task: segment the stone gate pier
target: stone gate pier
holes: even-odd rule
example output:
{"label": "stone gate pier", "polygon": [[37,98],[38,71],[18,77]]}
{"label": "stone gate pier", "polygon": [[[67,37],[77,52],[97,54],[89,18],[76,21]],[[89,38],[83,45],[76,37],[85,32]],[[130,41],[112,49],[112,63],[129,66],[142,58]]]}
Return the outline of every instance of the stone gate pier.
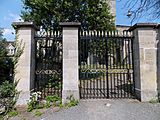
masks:
{"label": "stone gate pier", "polygon": [[130,31],[133,31],[134,38],[133,45],[134,63],[134,72],[136,96],[142,101],[149,101],[158,97],[158,90],[159,86],[158,85],[160,77],[160,53],[159,49],[160,49],[159,41],[160,39],[158,31],[159,31],[158,24],[154,23],[136,23],[132,28],[131,26]]}

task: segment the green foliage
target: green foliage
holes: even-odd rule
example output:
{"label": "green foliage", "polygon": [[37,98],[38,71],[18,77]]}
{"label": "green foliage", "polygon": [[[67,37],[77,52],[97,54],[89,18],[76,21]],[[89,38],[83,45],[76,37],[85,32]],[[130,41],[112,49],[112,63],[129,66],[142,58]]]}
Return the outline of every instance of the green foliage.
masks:
{"label": "green foliage", "polygon": [[149,103],[156,104],[156,103],[160,103],[160,101],[159,97],[156,96],[156,97],[150,100]]}
{"label": "green foliage", "polygon": [[30,112],[35,109],[41,109],[45,107],[46,108],[48,108],[52,106],[53,105],[55,106],[59,106],[63,103],[62,102],[61,98],[56,95],[52,96],[48,96],[45,98],[46,102],[47,103],[43,103],[38,99],[39,93],[35,92],[34,94],[33,92],[28,103],[27,104],[28,106],[27,111]]}
{"label": "green foliage", "polygon": [[35,95],[35,93],[33,94],[32,95],[29,102],[28,103],[28,107],[27,111],[30,112],[34,110],[35,108],[36,110],[35,114],[36,116],[40,116],[44,113],[42,113],[38,110],[36,109],[48,108],[52,106],[57,106],[61,108],[63,108],[61,107],[67,108],[78,105],[79,101],[74,98],[73,95],[72,95],[67,98],[69,102],[64,105],[62,103],[62,99],[58,96],[56,95],[52,96],[48,96],[45,98],[46,102],[47,103],[43,103],[39,101],[41,100],[38,100],[37,96],[37,92]]}
{"label": "green foliage", "polygon": [[58,106],[63,103],[62,102],[62,101],[60,97],[56,95],[52,96],[47,96],[46,99],[46,105],[45,105],[47,108],[53,105]]}
{"label": "green foliage", "polygon": [[40,92],[36,92],[32,93],[32,94],[29,101],[28,100],[27,106],[28,104],[27,111],[30,112],[35,109],[43,108],[43,105],[40,104],[39,98]]}
{"label": "green foliage", "polygon": [[18,112],[15,110],[11,110],[13,111],[8,112],[8,117],[14,117],[18,115]]}
{"label": "green foliage", "polygon": [[61,98],[59,96],[55,95],[56,96],[48,96],[46,97],[46,101],[51,102],[61,101]]}
{"label": "green foliage", "polygon": [[62,100],[59,96],[55,95],[53,96],[47,96],[46,99],[46,105],[44,105],[48,107],[47,108],[53,105],[53,106],[57,106],[61,108],[63,108],[61,107],[67,108],[78,105],[79,101],[74,98],[73,95],[70,96],[66,98],[68,99],[66,100],[70,101],[64,105],[62,104]]}
{"label": "green foliage", "polygon": [[4,98],[9,97],[14,97],[17,93],[16,87],[17,83],[9,83],[9,81],[6,81],[1,84],[3,85],[0,85],[0,97]]}
{"label": "green foliage", "polygon": [[74,98],[72,94],[71,97],[70,95],[67,99],[69,100],[69,102],[65,104],[66,109],[67,108],[72,107],[78,105],[79,101]]}
{"label": "green foliage", "polygon": [[34,109],[35,109],[38,103],[36,102],[38,101],[31,101],[27,103],[28,107],[27,106],[27,111],[30,112]]}
{"label": "green foliage", "polygon": [[35,112],[35,116],[41,116],[43,113],[41,111],[37,110]]}
{"label": "green foliage", "polygon": [[0,116],[0,120],[3,120],[3,116],[1,114]]}
{"label": "green foliage", "polygon": [[53,75],[49,76],[49,81],[47,81],[46,87],[50,87],[50,88],[54,87],[56,89],[60,89],[61,87],[61,79],[60,75],[56,74],[58,75]]}
{"label": "green foliage", "polygon": [[3,31],[4,30],[0,29],[0,69],[1,67],[0,72],[0,85],[6,80],[11,81],[10,75],[13,71],[12,72],[13,68],[13,63],[11,58],[7,56],[7,51],[6,49],[7,43],[5,38],[3,38]]}
{"label": "green foliage", "polygon": [[46,109],[47,108],[51,107],[51,103],[47,101],[45,104]]}
{"label": "green foliage", "polygon": [[19,57],[21,56],[23,49],[21,49],[20,45],[16,45],[16,52],[13,58],[7,56],[7,52],[6,48],[7,44],[6,40],[3,37],[3,32],[0,28],[0,69],[1,67],[0,72],[0,105],[4,106],[5,108],[5,112],[2,114],[5,115],[9,112],[10,115],[11,113],[11,116],[17,114],[11,109],[13,109],[16,102],[18,98],[19,93],[16,89],[16,88],[18,81],[13,79],[15,73],[15,66],[17,65]]}
{"label": "green foliage", "polygon": [[16,87],[17,83],[16,82],[14,83],[9,83],[9,81],[6,81],[1,84],[3,85],[0,85],[0,100],[3,106],[4,104],[5,108],[5,113],[3,114],[6,114],[13,109],[17,99],[18,99],[19,92],[16,90]]}
{"label": "green foliage", "polygon": [[112,30],[115,28],[114,21],[114,17],[110,12],[110,10],[109,1],[103,0],[23,0],[24,8],[22,11],[22,13],[21,17],[26,21],[35,21],[38,26],[43,26],[43,28],[47,30],[50,29],[56,30],[59,29],[59,22],[81,22],[82,26],[82,29],[99,30]]}

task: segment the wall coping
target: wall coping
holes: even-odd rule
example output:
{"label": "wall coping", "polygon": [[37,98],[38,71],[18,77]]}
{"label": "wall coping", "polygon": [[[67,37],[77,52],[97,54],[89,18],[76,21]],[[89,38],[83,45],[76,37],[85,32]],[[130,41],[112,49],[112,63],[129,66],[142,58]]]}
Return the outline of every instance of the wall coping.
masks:
{"label": "wall coping", "polygon": [[61,22],[59,25],[63,27],[80,27],[81,25],[81,23],[79,22]]}
{"label": "wall coping", "polygon": [[129,28],[129,31],[132,31],[136,29],[137,28],[149,28],[147,27],[152,28],[156,28],[160,25],[157,23],[138,23]]}
{"label": "wall coping", "polygon": [[34,22],[13,22],[12,25],[14,29],[16,29],[22,27],[29,27],[33,28],[38,31],[39,29],[40,28],[36,26]]}

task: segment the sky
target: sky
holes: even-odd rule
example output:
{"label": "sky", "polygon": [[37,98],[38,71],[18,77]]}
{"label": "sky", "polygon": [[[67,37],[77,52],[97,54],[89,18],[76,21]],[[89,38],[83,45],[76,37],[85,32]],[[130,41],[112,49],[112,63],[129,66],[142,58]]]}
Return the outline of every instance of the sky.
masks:
{"label": "sky", "polygon": [[[23,7],[23,5],[22,0],[1,0],[0,5],[0,28],[4,28],[4,38],[6,38],[8,42],[9,41],[13,41],[15,38],[14,32],[15,32],[11,25],[12,23],[13,22],[20,21],[21,18],[20,17],[21,11]],[[131,25],[131,20],[127,17],[127,14],[128,8],[125,8],[125,3],[126,2],[123,2],[127,0],[122,0],[120,1],[122,2],[117,2],[121,0],[118,0],[117,0],[116,5],[116,24],[119,25]],[[133,25],[138,22],[160,22],[160,20],[156,20],[152,21],[144,17],[142,17],[142,18],[137,21],[136,21],[133,23],[132,24]]]}

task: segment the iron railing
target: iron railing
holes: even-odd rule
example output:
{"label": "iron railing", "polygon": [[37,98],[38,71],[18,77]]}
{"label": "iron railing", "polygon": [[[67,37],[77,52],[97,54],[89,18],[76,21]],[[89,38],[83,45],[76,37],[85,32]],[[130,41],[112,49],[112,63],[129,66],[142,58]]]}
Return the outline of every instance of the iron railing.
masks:
{"label": "iron railing", "polygon": [[97,98],[132,98],[134,97],[135,89],[133,73],[133,37],[130,32],[126,31],[121,34],[117,32],[84,31],[82,31],[81,33],[80,31],[79,44],[79,70],[80,82],[79,86],[80,90],[80,96],[82,99]]}
{"label": "iron railing", "polygon": [[37,34],[35,38],[36,46],[36,51],[35,56],[36,60],[35,81],[35,91],[38,91],[42,93],[40,98],[44,98],[49,95],[56,95],[60,97],[62,96],[62,33],[60,32],[54,32],[50,31],[48,32],[42,32]]}

